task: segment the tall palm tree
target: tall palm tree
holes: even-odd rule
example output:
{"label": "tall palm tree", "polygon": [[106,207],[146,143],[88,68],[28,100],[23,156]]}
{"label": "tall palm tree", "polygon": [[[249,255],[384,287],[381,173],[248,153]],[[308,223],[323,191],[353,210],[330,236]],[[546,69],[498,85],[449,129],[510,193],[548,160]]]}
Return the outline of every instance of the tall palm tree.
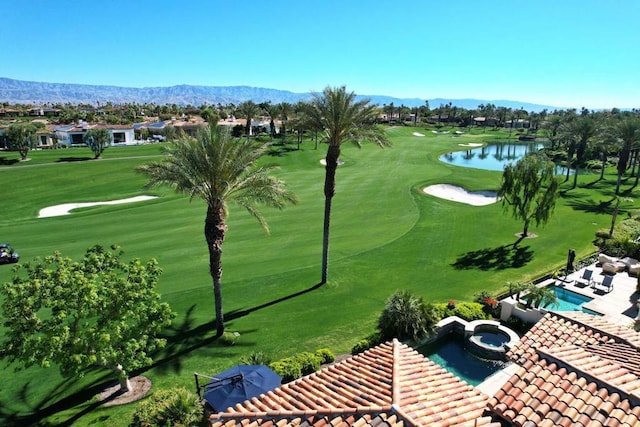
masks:
{"label": "tall palm tree", "polygon": [[225,221],[228,215],[228,202],[233,201],[246,209],[260,224],[267,233],[269,228],[259,209],[259,205],[264,205],[282,208],[287,204],[296,202],[296,197],[290,192],[286,190],[284,182],[269,174],[275,167],[258,167],[255,162],[266,152],[267,144],[258,145],[246,139],[237,141],[231,138],[229,132],[221,127],[212,125],[199,129],[196,140],[186,139],[180,140],[166,148],[166,159],[140,166],[138,170],[149,177],[148,187],[158,185],[169,185],[179,192],[189,194],[191,199],[199,197],[207,204],[204,231],[209,253],[209,266],[213,284],[217,335],[221,336],[224,331],[224,318],[223,314],[220,282],[222,271],[221,259],[223,243],[227,228]]}
{"label": "tall palm tree", "polygon": [[596,121],[591,115],[582,115],[572,122],[570,130],[576,138],[576,149],[575,153],[576,157],[573,185],[572,188],[576,188],[579,169],[580,165],[584,163],[588,145],[589,143],[597,133],[598,130]]}
{"label": "tall palm tree", "polygon": [[238,106],[238,111],[242,116],[246,117],[245,133],[247,136],[251,135],[251,127],[252,121],[260,112],[260,106],[252,101],[245,101]]}
{"label": "tall palm tree", "polygon": [[605,130],[604,138],[619,146],[619,156],[617,167],[617,179],[615,193],[618,196],[622,178],[622,176],[627,169],[632,150],[640,144],[640,120],[633,117],[626,117],[620,120],[615,120],[616,123]]}
{"label": "tall palm tree", "polygon": [[322,275],[321,283],[326,283],[328,271],[328,258],[330,219],[332,200],[335,193],[335,176],[342,143],[349,141],[360,147],[362,141],[371,141],[382,147],[390,146],[390,143],[383,130],[375,125],[375,120],[378,115],[378,108],[367,100],[356,100],[356,95],[352,92],[347,92],[346,86],[325,88],[322,94],[313,94],[311,102],[307,105],[305,113],[311,129],[321,129],[325,140],[328,144],[324,190],[325,202],[323,233]]}

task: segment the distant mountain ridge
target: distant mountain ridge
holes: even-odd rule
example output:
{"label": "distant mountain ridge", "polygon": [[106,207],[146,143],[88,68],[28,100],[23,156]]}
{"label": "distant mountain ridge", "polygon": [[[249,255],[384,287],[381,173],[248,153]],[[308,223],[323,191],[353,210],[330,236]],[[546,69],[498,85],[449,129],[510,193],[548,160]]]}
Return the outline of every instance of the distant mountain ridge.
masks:
{"label": "distant mountain ridge", "polygon": [[[293,103],[309,100],[312,93],[295,93],[290,91],[246,86],[211,86],[179,85],[167,87],[149,87],[137,88],[101,85],[92,85],[61,83],[33,82],[0,77],[0,102],[37,104],[54,103],[91,104],[111,102],[115,104],[126,103],[144,103],[190,105],[241,103],[247,101],[253,101],[257,103],[269,101],[275,104],[283,102]],[[455,106],[474,110],[478,105],[490,103],[494,105],[529,111],[539,111],[543,109],[555,110],[559,107],[505,100],[454,99],[437,98],[428,100],[431,109],[450,102]],[[427,100],[418,98],[400,98],[383,95],[359,95],[359,98],[369,98],[374,104],[383,105],[392,103],[396,106],[404,105],[408,107],[423,106]]]}

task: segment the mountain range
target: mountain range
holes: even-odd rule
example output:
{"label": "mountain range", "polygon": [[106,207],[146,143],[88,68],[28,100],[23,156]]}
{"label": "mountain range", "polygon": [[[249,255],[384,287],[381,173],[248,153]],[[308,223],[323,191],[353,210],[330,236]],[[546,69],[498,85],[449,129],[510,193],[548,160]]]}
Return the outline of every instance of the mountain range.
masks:
{"label": "mountain range", "polygon": [[[269,101],[274,104],[285,102],[292,103],[309,100],[312,93],[295,93],[290,91],[246,86],[211,86],[181,85],[166,87],[146,87],[140,88],[100,85],[36,82],[0,77],[0,103],[4,102],[12,104],[31,104],[35,105],[47,103],[95,104],[111,102],[115,104],[128,103],[144,103],[189,105],[218,104],[237,104],[247,101],[252,101],[257,103]],[[559,107],[507,100],[454,99],[438,98],[431,99],[411,98],[400,98],[383,95],[359,95],[358,98],[368,98],[373,103],[381,106],[385,104],[404,105],[408,107],[423,106],[427,100],[431,108],[449,104],[467,109],[476,109],[478,105],[490,103],[499,106],[530,111],[550,110],[559,109]]]}

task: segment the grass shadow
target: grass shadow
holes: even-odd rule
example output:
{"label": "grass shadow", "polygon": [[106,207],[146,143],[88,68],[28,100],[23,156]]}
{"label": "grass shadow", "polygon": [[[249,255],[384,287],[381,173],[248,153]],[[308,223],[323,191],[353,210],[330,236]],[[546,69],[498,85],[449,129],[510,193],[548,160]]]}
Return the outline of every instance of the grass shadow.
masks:
{"label": "grass shadow", "polygon": [[529,246],[520,247],[513,244],[500,246],[495,248],[486,248],[468,252],[460,256],[451,266],[459,270],[475,269],[486,270],[501,270],[509,268],[521,268],[533,259],[533,252]]}
{"label": "grass shadow", "polygon": [[12,165],[18,163],[19,163],[20,160],[15,158],[9,158],[2,156],[4,157],[0,157],[0,165]]}
{"label": "grass shadow", "polygon": [[55,162],[75,162],[88,161],[94,159],[91,157],[61,157]]}
{"label": "grass shadow", "polygon": [[579,197],[565,196],[566,199],[568,199],[567,205],[571,207],[572,209],[585,212],[599,214],[613,214],[613,206],[615,198],[605,201],[600,201],[598,202],[592,199],[585,200]]}

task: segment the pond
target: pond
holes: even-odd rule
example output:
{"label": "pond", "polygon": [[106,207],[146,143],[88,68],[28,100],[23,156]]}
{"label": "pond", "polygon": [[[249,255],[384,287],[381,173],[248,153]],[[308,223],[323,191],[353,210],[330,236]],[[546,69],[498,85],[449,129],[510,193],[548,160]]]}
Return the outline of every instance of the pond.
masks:
{"label": "pond", "polygon": [[[506,165],[516,162],[527,154],[535,153],[543,147],[543,144],[537,143],[494,143],[481,147],[466,147],[466,150],[447,153],[439,157],[440,160],[446,163],[458,166],[497,171],[502,171]],[[562,173],[557,171],[555,173]]]}

